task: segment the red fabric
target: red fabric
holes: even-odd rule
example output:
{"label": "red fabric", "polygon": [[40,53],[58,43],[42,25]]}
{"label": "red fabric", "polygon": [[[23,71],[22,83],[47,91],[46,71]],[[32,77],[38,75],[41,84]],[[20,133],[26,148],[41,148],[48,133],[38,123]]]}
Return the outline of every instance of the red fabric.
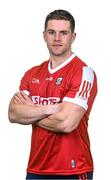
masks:
{"label": "red fabric", "polygon": [[[62,102],[64,97],[68,97],[72,99],[79,99],[78,103],[80,102],[82,107],[82,104],[87,103],[87,107],[86,112],[77,129],[72,132],[68,134],[62,133],[56,133],[48,131],[35,125],[32,126],[32,135],[30,156],[27,171],[31,173],[44,174],[55,174],[55,175],[59,174],[63,175],[80,174],[89,171],[93,171],[93,162],[90,150],[90,145],[89,138],[87,130],[88,126],[88,117],[93,103],[97,92],[97,87],[96,76],[94,72],[94,78],[93,83],[87,81],[86,88],[84,90],[84,86],[86,82],[82,82],[83,72],[83,67],[87,67],[85,63],[81,61],[78,57],[76,57],[63,67],[51,74],[48,69],[48,65],[49,61],[47,61],[38,66],[34,67],[25,73],[25,74],[21,81],[20,90],[25,90],[29,91],[33,101],[37,104],[44,105],[57,103]],[[84,84],[80,90],[81,83]],[[84,96],[81,100],[81,94],[83,97],[85,93],[85,99]]]}

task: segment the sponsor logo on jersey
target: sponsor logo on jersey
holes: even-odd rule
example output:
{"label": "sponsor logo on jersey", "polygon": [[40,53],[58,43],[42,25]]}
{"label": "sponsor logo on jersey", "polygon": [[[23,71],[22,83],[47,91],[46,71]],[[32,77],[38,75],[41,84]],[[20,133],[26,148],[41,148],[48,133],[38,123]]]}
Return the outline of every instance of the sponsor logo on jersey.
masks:
{"label": "sponsor logo on jersey", "polygon": [[63,77],[58,77],[56,81],[56,85],[60,85],[62,83],[63,79]]}
{"label": "sponsor logo on jersey", "polygon": [[32,96],[32,99],[35,104],[40,105],[49,105],[53,104],[51,105],[56,104],[60,102],[60,98],[56,97],[50,97],[46,98],[38,96]]}

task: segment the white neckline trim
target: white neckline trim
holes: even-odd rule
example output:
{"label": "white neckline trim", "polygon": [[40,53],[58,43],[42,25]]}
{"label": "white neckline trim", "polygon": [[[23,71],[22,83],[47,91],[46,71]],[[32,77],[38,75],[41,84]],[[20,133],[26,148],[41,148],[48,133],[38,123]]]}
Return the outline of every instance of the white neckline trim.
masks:
{"label": "white neckline trim", "polygon": [[59,70],[70,62],[72,61],[72,59],[76,56],[74,52],[67,60],[55,68],[53,69],[51,69],[51,61],[49,61],[48,66],[49,73],[52,74]]}

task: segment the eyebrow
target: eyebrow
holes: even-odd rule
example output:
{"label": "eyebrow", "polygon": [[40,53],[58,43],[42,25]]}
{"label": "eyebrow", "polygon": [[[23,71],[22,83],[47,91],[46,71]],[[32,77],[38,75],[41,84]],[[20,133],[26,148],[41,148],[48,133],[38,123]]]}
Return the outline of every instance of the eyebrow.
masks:
{"label": "eyebrow", "polygon": [[46,30],[49,31],[54,31],[56,30],[50,29]]}
{"label": "eyebrow", "polygon": [[[61,30],[58,32],[70,32],[67,30]],[[57,32],[53,29],[48,29],[47,32],[52,31]]]}

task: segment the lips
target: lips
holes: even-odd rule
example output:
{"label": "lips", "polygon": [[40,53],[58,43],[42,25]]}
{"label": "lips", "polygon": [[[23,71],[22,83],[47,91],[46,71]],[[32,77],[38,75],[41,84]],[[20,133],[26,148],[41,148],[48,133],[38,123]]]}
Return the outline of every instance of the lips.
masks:
{"label": "lips", "polygon": [[58,47],[59,46],[63,46],[60,44],[55,44],[52,46],[57,46]]}

